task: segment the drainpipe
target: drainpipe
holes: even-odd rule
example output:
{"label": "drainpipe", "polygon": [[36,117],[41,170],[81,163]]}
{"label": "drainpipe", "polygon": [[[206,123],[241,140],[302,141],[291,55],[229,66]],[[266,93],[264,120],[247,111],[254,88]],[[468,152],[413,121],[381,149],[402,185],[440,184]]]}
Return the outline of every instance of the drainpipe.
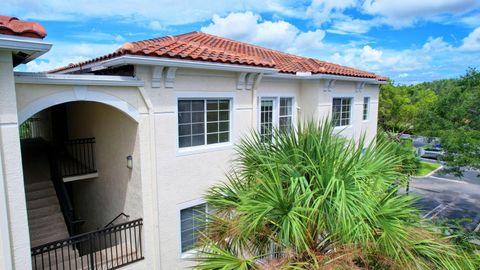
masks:
{"label": "drainpipe", "polygon": [[[157,194],[158,190],[156,178],[156,160],[155,155],[156,151],[155,134],[155,121],[153,104],[148,97],[144,87],[138,87],[141,96],[143,100],[147,107],[149,118],[149,128],[150,134],[149,138],[150,150],[150,160],[151,168],[150,175],[151,179],[152,201],[151,205],[152,211],[151,213],[154,227],[153,228],[155,235],[158,240],[160,235],[159,231],[159,227],[157,226],[158,220],[158,198]],[[153,269],[155,269],[158,264],[158,269],[162,268],[161,267],[159,262],[160,254],[160,244],[150,247],[155,249],[153,253],[154,254],[152,260],[154,260],[154,264]]]}
{"label": "drainpipe", "polygon": [[257,93],[257,89],[263,77],[263,73],[259,73],[256,78],[252,87],[252,111],[251,122],[254,127],[255,131],[257,129],[255,124],[256,120],[257,112],[256,107],[257,109],[257,98],[256,100]]}
{"label": "drainpipe", "polygon": [[9,224],[6,193],[4,178],[3,163],[2,153],[0,150],[0,217],[2,217],[0,221],[0,253],[1,251],[0,269],[10,270],[13,269],[11,249]]}

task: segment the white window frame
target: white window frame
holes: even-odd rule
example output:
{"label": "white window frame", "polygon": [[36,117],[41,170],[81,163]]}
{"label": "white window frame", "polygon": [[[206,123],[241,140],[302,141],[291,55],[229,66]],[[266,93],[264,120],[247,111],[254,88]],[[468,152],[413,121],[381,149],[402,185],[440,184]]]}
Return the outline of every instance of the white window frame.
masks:
{"label": "white window frame", "polygon": [[[234,118],[235,106],[235,93],[231,92],[208,92],[199,91],[195,92],[177,92],[175,102],[175,128],[177,157],[178,156],[188,155],[202,153],[213,151],[218,151],[227,149],[231,149],[235,140],[234,126],[235,116]],[[227,99],[230,101],[229,112],[229,140],[228,142],[208,144],[206,140],[204,145],[193,146],[187,147],[179,147],[179,134],[178,103],[179,100],[207,100],[209,99]],[[205,119],[205,129],[207,124],[206,117]]]}
{"label": "white window frame", "polygon": [[198,198],[200,199],[196,199],[182,203],[177,206],[177,219],[178,245],[179,259],[186,259],[191,258],[197,254],[195,253],[199,253],[197,249],[191,249],[187,251],[183,252],[182,253],[182,248],[181,215],[181,211],[188,208],[194,207],[203,204],[207,205],[206,206],[206,211],[207,215],[209,213],[209,209],[208,205],[204,199],[202,198]]}
{"label": "white window frame", "polygon": [[[332,95],[331,98],[330,113],[332,121],[333,119],[333,100],[336,99],[349,99],[351,100],[350,105],[350,121],[349,125],[345,125],[335,126],[334,129],[343,129],[353,127],[354,123],[355,115],[354,108],[355,108],[354,104],[355,102],[355,98],[354,96],[336,95]],[[362,103],[363,105],[363,100]]]}
{"label": "white window frame", "polygon": [[[362,119],[364,122],[368,122],[370,119],[371,103],[371,97],[369,96],[364,96],[362,101]],[[364,109],[365,101],[366,97],[368,99],[367,106],[367,108],[366,119],[363,118],[364,116]]]}
{"label": "white window frame", "polygon": [[296,97],[292,95],[260,95],[262,96],[258,96],[257,103],[257,130],[260,134],[261,130],[261,103],[262,99],[274,100],[273,101],[273,127],[275,128],[279,128],[280,108],[280,99],[283,98],[288,98],[292,99],[292,128],[296,128],[296,118],[297,114],[296,107],[297,109],[296,101]]}

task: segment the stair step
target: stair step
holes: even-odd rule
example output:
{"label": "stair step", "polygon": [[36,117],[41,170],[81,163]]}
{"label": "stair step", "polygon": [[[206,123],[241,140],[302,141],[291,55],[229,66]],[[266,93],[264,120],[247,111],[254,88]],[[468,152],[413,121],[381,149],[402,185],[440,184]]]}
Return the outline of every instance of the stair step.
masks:
{"label": "stair step", "polygon": [[31,200],[27,202],[27,208],[28,210],[32,210],[45,207],[54,205],[58,205],[58,200],[56,196],[54,195],[46,197],[35,199],[36,200]]}
{"label": "stair step", "polygon": [[53,204],[55,205],[51,205],[44,207],[28,210],[28,215],[29,221],[32,220],[32,221],[38,218],[44,217],[45,216],[49,216],[56,213],[60,213],[60,206],[57,204]]}
{"label": "stair step", "polygon": [[27,201],[35,200],[41,198],[52,196],[56,196],[56,193],[54,188],[52,187],[48,187],[50,188],[45,188],[33,191],[28,192],[26,193]]}
{"label": "stair step", "polygon": [[38,182],[30,183],[27,184],[26,187],[25,186],[27,192],[35,191],[47,188],[53,188],[53,184],[51,180],[48,179],[48,180]]}
{"label": "stair step", "polygon": [[42,245],[47,243],[54,242],[60,240],[69,238],[69,236],[67,232],[65,231],[61,232],[58,232],[55,234],[47,236],[46,237],[33,240],[31,238],[31,246],[34,247]]}
{"label": "stair step", "polygon": [[62,213],[60,212],[57,213],[39,218],[29,220],[29,226],[30,230],[35,230],[39,228],[47,227],[52,224],[59,224],[57,223],[65,224],[65,221]]}
{"label": "stair step", "polygon": [[30,237],[33,241],[34,240],[45,238],[51,235],[54,235],[60,232],[64,232],[66,231],[66,227],[65,223],[54,223],[47,226],[42,227],[38,227],[35,229],[30,229]]}

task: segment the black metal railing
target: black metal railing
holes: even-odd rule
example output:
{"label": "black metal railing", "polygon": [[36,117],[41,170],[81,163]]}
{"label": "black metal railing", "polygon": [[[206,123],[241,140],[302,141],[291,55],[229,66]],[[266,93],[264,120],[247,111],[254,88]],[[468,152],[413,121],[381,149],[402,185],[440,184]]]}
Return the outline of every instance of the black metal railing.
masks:
{"label": "black metal railing", "polygon": [[75,217],[74,207],[65,183],[64,183],[60,168],[59,163],[60,156],[57,148],[52,145],[50,153],[50,161],[51,169],[50,167],[51,177],[58,199],[63,216],[67,226],[68,231],[70,236],[76,235],[80,231],[80,227],[85,221]]}
{"label": "black metal railing", "polygon": [[24,140],[25,139],[31,139],[40,138],[41,136],[41,123],[40,118],[36,117],[31,117],[21,124],[19,128],[20,139]]}
{"label": "black metal railing", "polygon": [[95,160],[95,138],[84,138],[80,139],[76,139],[70,140],[64,142],[60,151],[58,162],[59,169],[62,177],[66,177],[82,175],[89,174],[97,172]]}
{"label": "black metal railing", "polygon": [[112,226],[91,232],[77,235],[66,239],[53,242],[32,248],[31,252],[32,260],[32,265],[34,270],[48,270],[52,269],[73,270],[82,269],[94,270],[101,269],[103,270],[116,269],[140,260],[144,259],[142,247],[142,235],[143,219],[139,219]]}
{"label": "black metal railing", "polygon": [[113,223],[118,219],[123,216],[124,218],[129,219],[130,217],[130,216],[126,214],[123,212],[119,214],[103,227],[106,228],[115,224]]}

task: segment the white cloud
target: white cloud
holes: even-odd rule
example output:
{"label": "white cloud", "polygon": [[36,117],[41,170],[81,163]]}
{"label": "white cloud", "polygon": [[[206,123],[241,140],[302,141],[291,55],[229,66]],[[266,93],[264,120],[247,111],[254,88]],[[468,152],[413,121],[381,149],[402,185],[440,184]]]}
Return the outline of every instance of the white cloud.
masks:
{"label": "white cloud", "polygon": [[466,37],[463,39],[463,43],[460,47],[461,50],[464,51],[480,51],[480,26],[473,31]]}
{"label": "white cloud", "polygon": [[399,1],[380,0],[366,0],[363,4],[362,8],[365,13],[382,17],[385,24],[386,24],[396,27],[410,26],[419,20],[442,20],[437,17],[448,15],[460,15],[472,10],[480,6],[480,2],[477,0],[406,0]]}
{"label": "white cloud", "polygon": [[311,18],[316,26],[319,26],[335,17],[336,12],[337,13],[341,14],[345,9],[355,7],[358,1],[356,0],[313,0],[311,4],[306,11],[306,17]]}
{"label": "white cloud", "polygon": [[33,72],[45,71],[60,67],[65,66],[71,63],[76,63],[94,58],[103,55],[113,52],[122,45],[118,44],[107,44],[87,43],[75,44],[77,43],[58,42],[54,42],[52,49],[40,58],[26,64],[25,70]]}
{"label": "white cloud", "polygon": [[280,50],[285,50],[294,43],[301,30],[286,21],[262,21],[261,17],[251,12],[246,12],[244,13],[231,13],[225,17],[221,17],[217,15],[213,15],[212,23],[205,27],[201,27],[201,31],[212,34],[233,39]]}
{"label": "white cloud", "polygon": [[102,41],[112,41],[121,42],[126,41],[124,37],[120,35],[115,35],[107,33],[93,31],[91,32],[87,32],[79,33],[71,35],[71,36],[82,40],[97,41],[95,42]]}
{"label": "white cloud", "polygon": [[354,19],[350,18],[349,16],[344,19],[334,21],[331,27],[328,32],[345,35],[350,34],[362,34],[366,33],[373,27],[380,23],[375,19],[370,20]]}
{"label": "white cloud", "polygon": [[[121,22],[129,22],[133,21],[142,22],[141,25],[150,26],[163,26],[178,25],[203,21],[211,19],[214,14],[226,15],[231,12],[250,10],[254,12],[273,12],[290,16],[300,16],[302,8],[290,3],[279,0],[258,1],[256,0],[245,0],[241,1],[235,0],[210,1],[198,0],[181,1],[159,0],[125,0],[113,2],[109,1],[87,0],[77,0],[73,3],[70,1],[48,0],[3,0],[0,8],[3,14],[18,16],[23,19],[39,20],[81,21],[90,18],[98,18],[102,19],[115,18]],[[149,25],[151,21],[153,21],[153,25]]]}
{"label": "white cloud", "polygon": [[158,21],[156,20],[149,22],[149,28],[151,28],[152,30],[161,31],[159,30],[164,30],[164,29],[163,25]]}

